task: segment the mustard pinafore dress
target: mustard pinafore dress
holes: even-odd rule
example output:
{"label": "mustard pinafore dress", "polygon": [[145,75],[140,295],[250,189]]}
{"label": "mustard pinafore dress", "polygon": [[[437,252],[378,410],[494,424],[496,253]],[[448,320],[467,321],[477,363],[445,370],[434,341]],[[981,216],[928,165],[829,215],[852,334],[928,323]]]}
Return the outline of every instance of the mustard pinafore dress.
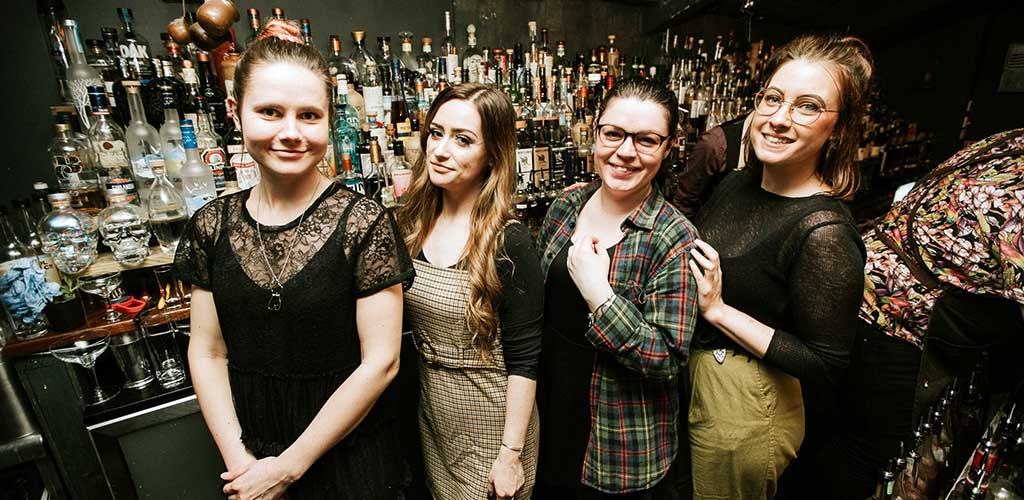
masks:
{"label": "mustard pinafore dress", "polygon": [[[506,410],[507,376],[502,349],[500,329],[491,351],[492,359],[486,362],[472,345],[473,334],[467,327],[465,313],[469,288],[468,272],[456,267],[446,268],[435,266],[421,259],[415,259],[416,281],[405,294],[405,317],[412,329],[419,356],[420,384],[420,401],[419,422],[427,481],[435,500],[486,500],[488,477],[501,445]],[[538,442],[538,413],[535,405],[528,428],[521,458],[527,480],[515,496],[515,500],[529,500],[535,482]]]}

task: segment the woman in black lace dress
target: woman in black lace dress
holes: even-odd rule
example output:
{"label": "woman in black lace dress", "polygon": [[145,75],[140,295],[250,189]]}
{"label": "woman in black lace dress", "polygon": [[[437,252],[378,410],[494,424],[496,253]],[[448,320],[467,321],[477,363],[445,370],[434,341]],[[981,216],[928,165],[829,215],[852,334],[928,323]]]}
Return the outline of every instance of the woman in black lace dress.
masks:
{"label": "woman in black lace dress", "polygon": [[224,493],[231,499],[397,499],[407,472],[400,457],[385,389],[398,371],[403,283],[410,283],[415,272],[392,217],[377,204],[323,177],[315,167],[324,156],[329,139],[330,87],[325,59],[312,47],[272,37],[256,41],[243,55],[236,69],[235,101],[229,101],[248,150],[259,165],[262,181],[254,188],[211,201],[191,218],[174,260],[180,276],[193,285],[189,358],[194,387],[206,422],[226,464]]}

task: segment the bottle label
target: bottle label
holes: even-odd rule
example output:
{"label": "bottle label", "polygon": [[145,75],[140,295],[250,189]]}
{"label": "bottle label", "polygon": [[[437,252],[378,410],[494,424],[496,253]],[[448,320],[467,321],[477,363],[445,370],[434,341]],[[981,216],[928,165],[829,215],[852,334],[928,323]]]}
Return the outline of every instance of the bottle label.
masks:
{"label": "bottle label", "polygon": [[148,154],[133,161],[132,162],[132,167],[136,177],[142,177],[152,179],[153,177],[151,165],[152,161],[160,159],[162,158],[158,155],[154,154]]}
{"label": "bottle label", "polygon": [[528,191],[533,182],[533,161],[534,157],[532,148],[522,148],[516,150],[516,162],[518,179],[517,184],[517,191],[522,192]]}
{"label": "bottle label", "polygon": [[538,187],[542,185],[547,185],[550,177],[550,149],[546,146],[533,148],[533,157],[534,185]]}
{"label": "bottle label", "polygon": [[97,156],[100,166],[109,169],[126,167],[130,165],[127,155],[125,142],[120,140],[114,141],[105,141],[99,142],[96,148]]}
{"label": "bottle label", "polygon": [[219,147],[204,149],[200,155],[203,162],[212,168],[215,184],[215,188],[219,190],[223,190],[225,186],[225,178],[223,169],[227,159],[224,150]]}
{"label": "bottle label", "polygon": [[186,198],[186,206],[188,213],[190,217],[203,206],[210,201],[215,198],[212,196],[197,196],[190,193]]}
{"label": "bottle label", "polygon": [[408,138],[411,134],[411,126],[408,120],[404,120],[396,124],[396,131],[397,137],[402,138]]}
{"label": "bottle label", "polygon": [[[243,145],[237,144],[228,145],[226,149],[228,154],[233,156],[242,153],[244,149]],[[233,157],[232,160],[233,162]]]}
{"label": "bottle label", "polygon": [[125,190],[127,193],[127,201],[130,203],[136,203],[138,199],[138,194],[136,186],[132,179],[121,177],[111,177],[106,180],[105,186],[108,191],[116,188]]}
{"label": "bottle label", "polygon": [[372,169],[371,156],[369,153],[359,154],[359,174],[364,177],[369,176]]}
{"label": "bottle label", "polygon": [[116,99],[113,98],[114,94],[114,81],[109,81],[105,80],[104,83],[105,90],[107,94],[110,98],[108,99],[109,105],[113,108],[117,107]]}
{"label": "bottle label", "polygon": [[412,171],[409,169],[400,169],[392,172],[392,179],[395,197],[401,197],[408,189],[411,183],[412,177]]}
{"label": "bottle label", "polygon": [[376,111],[378,120],[382,119],[383,105],[383,89],[379,85],[374,87],[363,87],[363,94],[365,111],[367,115]]}
{"label": "bottle label", "polygon": [[81,172],[83,163],[78,154],[72,153],[66,153],[53,156],[51,160],[56,176],[61,183],[67,182],[73,184],[79,182],[79,173]]}
{"label": "bottle label", "polygon": [[457,78],[461,78],[461,75],[459,69],[460,68],[458,54],[446,54],[447,66],[447,80],[450,82],[454,82]]}
{"label": "bottle label", "polygon": [[573,148],[564,146],[552,147],[550,165],[550,182],[556,182],[567,177],[568,171],[571,170]]}
{"label": "bottle label", "polygon": [[484,61],[481,55],[473,55],[464,59],[464,67],[468,70],[470,82],[479,83],[480,71],[480,67]]}
{"label": "bottle label", "polygon": [[259,170],[253,158],[247,153],[240,153],[231,157],[230,164],[235,170],[238,183],[240,189],[248,189],[258,184],[260,179]]}

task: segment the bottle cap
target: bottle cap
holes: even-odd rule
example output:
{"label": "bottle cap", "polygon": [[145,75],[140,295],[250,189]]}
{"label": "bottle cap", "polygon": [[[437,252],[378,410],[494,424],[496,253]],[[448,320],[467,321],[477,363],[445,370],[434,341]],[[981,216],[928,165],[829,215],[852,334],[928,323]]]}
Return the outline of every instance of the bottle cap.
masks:
{"label": "bottle cap", "polygon": [[127,191],[122,188],[109,188],[106,194],[108,199],[112,202],[119,199],[127,197]]}
{"label": "bottle cap", "polygon": [[33,185],[33,191],[40,191],[44,192],[49,191],[49,187],[47,183],[43,182],[35,182]]}
{"label": "bottle cap", "polygon": [[58,193],[47,194],[47,200],[52,204],[56,202],[68,202],[69,204],[71,198],[69,193],[60,192]]}

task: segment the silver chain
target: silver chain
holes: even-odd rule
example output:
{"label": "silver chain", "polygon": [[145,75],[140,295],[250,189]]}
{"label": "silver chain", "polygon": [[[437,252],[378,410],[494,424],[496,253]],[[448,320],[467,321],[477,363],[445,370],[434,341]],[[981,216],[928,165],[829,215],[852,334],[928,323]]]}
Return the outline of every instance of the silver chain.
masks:
{"label": "silver chain", "polygon": [[[257,204],[256,223],[257,236],[260,252],[269,273],[272,279],[271,297],[268,303],[268,309],[272,311],[277,311],[281,309],[282,297],[281,292],[283,287],[269,260],[263,244],[260,227],[260,220],[261,207],[265,197],[265,189],[264,189]],[[298,224],[295,229],[296,233],[300,230],[306,215],[319,189],[320,179],[319,174],[317,180],[317,184],[306,203]],[[284,271],[290,263],[292,253],[297,244],[290,245],[282,266],[282,276],[284,275]]]}

